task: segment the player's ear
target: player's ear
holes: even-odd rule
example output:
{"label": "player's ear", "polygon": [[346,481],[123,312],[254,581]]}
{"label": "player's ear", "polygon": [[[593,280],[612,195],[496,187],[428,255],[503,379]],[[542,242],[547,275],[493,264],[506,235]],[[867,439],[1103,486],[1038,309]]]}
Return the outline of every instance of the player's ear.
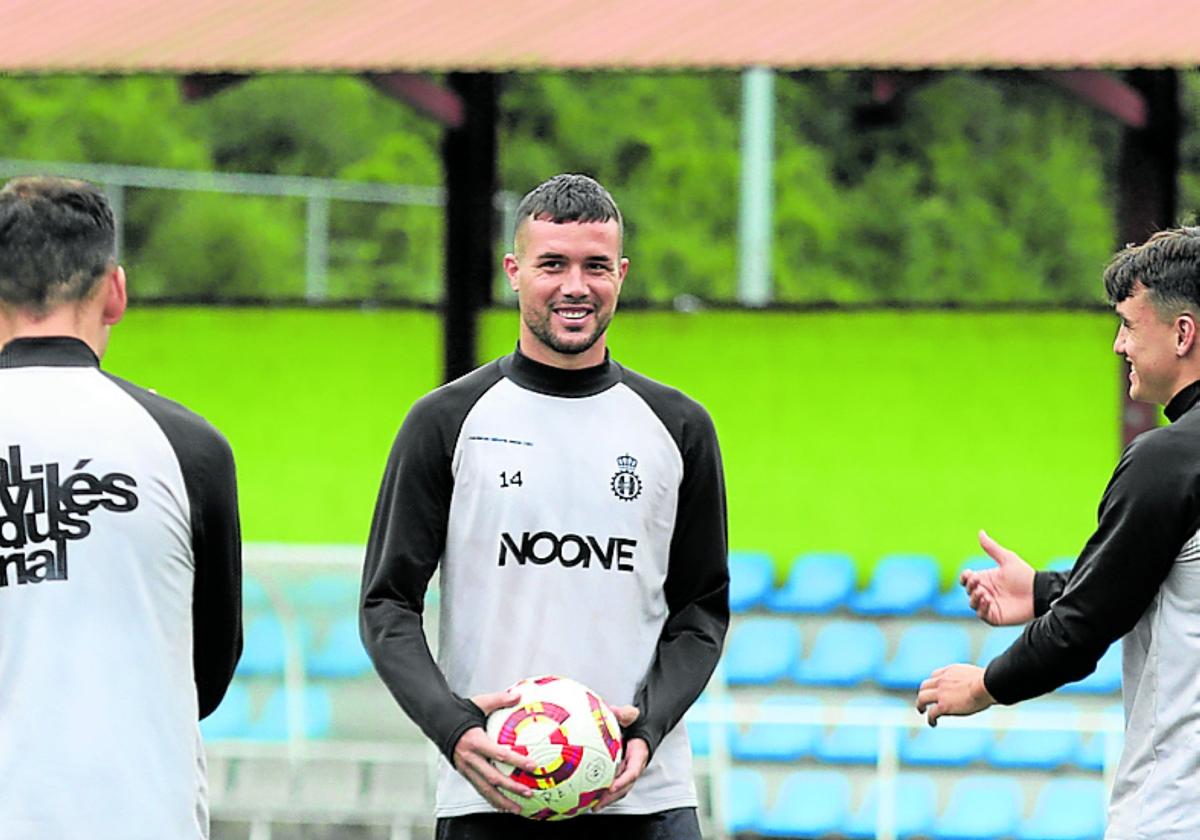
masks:
{"label": "player's ear", "polygon": [[105,287],[100,291],[104,298],[104,303],[102,309],[103,325],[112,326],[121,320],[127,308],[127,295],[126,278],[123,268],[118,265],[101,280]]}
{"label": "player's ear", "polygon": [[512,253],[507,253],[503,259],[503,267],[509,282],[510,287],[514,293],[519,293],[519,279],[518,277],[519,267],[516,256]]}
{"label": "player's ear", "polygon": [[1196,346],[1197,336],[1197,319],[1191,312],[1185,312],[1177,317],[1174,326],[1176,345],[1176,357],[1186,357]]}
{"label": "player's ear", "polygon": [[622,257],[619,262],[618,268],[617,293],[619,294],[629,269],[630,262],[627,257]]}

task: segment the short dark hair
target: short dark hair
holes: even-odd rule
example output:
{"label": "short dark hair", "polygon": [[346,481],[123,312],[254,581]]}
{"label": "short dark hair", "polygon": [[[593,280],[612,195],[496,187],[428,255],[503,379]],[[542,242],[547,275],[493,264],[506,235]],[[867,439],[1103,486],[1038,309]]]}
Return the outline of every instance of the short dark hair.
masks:
{"label": "short dark hair", "polygon": [[113,212],[103,193],[95,186],[86,182],[56,177],[35,176],[12,179],[0,191],[0,304],[27,310],[41,316],[57,304],[85,299],[99,280],[115,263],[115,224]]}
{"label": "short dark hair", "polygon": [[1109,300],[1114,305],[1130,297],[1134,292],[1134,285],[1140,282],[1148,291],[1148,298],[1162,318],[1170,318],[1188,308],[1200,315],[1200,227],[1182,227],[1155,232],[1144,244],[1127,246],[1113,257],[1104,273],[1103,280]]}
{"label": "short dark hair", "polygon": [[589,176],[581,174],[559,174],[545,181],[524,196],[516,208],[514,237],[524,222],[531,219],[550,221],[555,223],[578,222],[605,222],[615,219],[618,223],[622,242],[624,233],[623,219],[615,201],[607,190],[598,182]]}

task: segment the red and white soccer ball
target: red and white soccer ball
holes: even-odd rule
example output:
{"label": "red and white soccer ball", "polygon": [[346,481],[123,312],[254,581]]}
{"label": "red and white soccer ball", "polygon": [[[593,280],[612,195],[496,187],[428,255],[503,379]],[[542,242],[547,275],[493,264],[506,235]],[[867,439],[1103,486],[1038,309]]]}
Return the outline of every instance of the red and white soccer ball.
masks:
{"label": "red and white soccer ball", "polygon": [[487,718],[487,732],[493,740],[533,759],[537,765],[536,772],[530,773],[501,762],[493,762],[499,770],[532,790],[534,794],[527,798],[501,791],[522,807],[522,815],[531,819],[560,821],[590,811],[613,781],[622,746],[619,725],[609,706],[595,693],[574,680],[555,676],[540,676],[519,681],[513,688],[522,698],[517,705],[497,710]]}

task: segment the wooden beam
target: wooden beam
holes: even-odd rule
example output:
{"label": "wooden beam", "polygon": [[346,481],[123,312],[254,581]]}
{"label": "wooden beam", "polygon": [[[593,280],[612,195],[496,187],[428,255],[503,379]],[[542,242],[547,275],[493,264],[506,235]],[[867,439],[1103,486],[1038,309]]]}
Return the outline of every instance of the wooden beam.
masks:
{"label": "wooden beam", "polygon": [[406,103],[423,114],[435,120],[445,127],[458,129],[463,126],[466,118],[466,109],[462,97],[452,90],[418,74],[406,73],[367,73],[362,76],[370,84],[382,92]]}

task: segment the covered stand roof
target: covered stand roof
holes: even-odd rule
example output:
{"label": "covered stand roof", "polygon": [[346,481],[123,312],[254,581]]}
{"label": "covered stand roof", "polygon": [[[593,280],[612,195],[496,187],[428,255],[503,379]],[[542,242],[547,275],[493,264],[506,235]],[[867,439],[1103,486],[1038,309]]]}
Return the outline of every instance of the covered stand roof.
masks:
{"label": "covered stand roof", "polygon": [[82,4],[72,0],[0,0],[5,47],[0,54],[0,70],[24,72],[174,72],[499,70],[561,68],[729,68],[756,65],[817,68],[1056,67],[1154,67],[1194,65],[1200,52],[1200,3],[1189,0],[917,0],[403,0],[198,0],[185,4],[155,0],[109,0]]}

